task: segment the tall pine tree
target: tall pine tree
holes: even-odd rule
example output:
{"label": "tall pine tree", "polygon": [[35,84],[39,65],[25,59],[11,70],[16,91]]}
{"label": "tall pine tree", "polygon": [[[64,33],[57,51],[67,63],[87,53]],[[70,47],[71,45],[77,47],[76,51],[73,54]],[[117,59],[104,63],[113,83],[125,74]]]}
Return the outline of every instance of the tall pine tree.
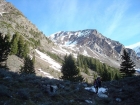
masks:
{"label": "tall pine tree", "polygon": [[15,35],[14,33],[11,43],[11,50],[10,54],[13,55],[17,54],[18,52],[18,46],[19,34],[17,32]]}
{"label": "tall pine tree", "polygon": [[27,43],[24,44],[24,49],[23,56],[24,58],[27,57],[27,56],[29,52],[29,48]]}
{"label": "tall pine tree", "polygon": [[76,65],[76,64],[73,57],[71,56],[73,55],[68,55],[70,56],[65,56],[64,61],[62,66],[62,70],[63,76],[61,78],[65,80],[69,80],[75,82],[83,81],[83,79],[81,75],[80,74],[79,75],[80,71]]}
{"label": "tall pine tree", "polygon": [[24,66],[21,68],[20,73],[29,74],[35,74],[34,64],[35,62],[35,58],[34,56],[32,60],[29,56],[27,56],[24,61]]}
{"label": "tall pine tree", "polygon": [[22,36],[20,35],[18,42],[18,51],[17,55],[22,58],[24,57],[24,41]]}
{"label": "tall pine tree", "polygon": [[132,76],[135,72],[135,68],[134,70],[135,65],[133,61],[131,60],[129,55],[125,49],[123,51],[123,55],[121,55],[122,63],[121,61],[120,67],[120,71],[122,75],[122,77],[128,76]]}
{"label": "tall pine tree", "polygon": [[6,65],[6,60],[8,59],[8,55],[10,52],[10,45],[9,36],[5,35],[7,36],[4,37],[1,32],[0,34],[0,67],[5,67]]}

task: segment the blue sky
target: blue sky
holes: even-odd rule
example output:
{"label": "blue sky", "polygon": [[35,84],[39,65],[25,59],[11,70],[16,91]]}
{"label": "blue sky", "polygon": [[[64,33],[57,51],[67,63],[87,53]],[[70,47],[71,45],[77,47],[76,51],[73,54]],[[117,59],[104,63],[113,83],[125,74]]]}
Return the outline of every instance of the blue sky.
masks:
{"label": "blue sky", "polygon": [[46,36],[48,36],[59,31],[74,31],[86,29],[96,29],[103,35],[113,40],[114,40],[118,41],[126,46],[134,44],[138,42],[140,42],[140,0],[5,0],[11,3],[25,15],[32,23],[36,25],[39,30],[43,32]]}

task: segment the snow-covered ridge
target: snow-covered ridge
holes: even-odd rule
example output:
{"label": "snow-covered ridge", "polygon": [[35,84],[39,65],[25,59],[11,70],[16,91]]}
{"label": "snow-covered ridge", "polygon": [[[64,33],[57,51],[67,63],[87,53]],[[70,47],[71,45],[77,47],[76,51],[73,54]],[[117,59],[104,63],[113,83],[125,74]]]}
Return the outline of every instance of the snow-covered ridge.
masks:
{"label": "snow-covered ridge", "polygon": [[[79,53],[83,55],[99,59],[101,61],[107,63],[116,67],[120,67],[118,65],[120,60],[120,56],[121,52],[124,47],[122,44],[117,41],[112,40],[108,38],[107,38],[100,33],[95,29],[84,29],[86,30],[72,31],[63,31],[53,34],[55,35],[50,36],[51,40],[55,42],[58,46],[62,46],[61,48],[67,50],[69,53],[74,54]],[[59,48],[52,50],[53,53],[58,51],[61,55],[65,53],[67,51],[60,51],[60,48]],[[133,54],[132,58],[137,56],[136,55],[136,54]],[[111,62],[110,60],[109,62],[108,60],[111,58]],[[132,53],[132,52],[133,51],[129,52]],[[113,60],[115,60],[115,61],[112,61]]]}
{"label": "snow-covered ridge", "polygon": [[86,36],[89,35],[92,31],[96,31],[93,29],[86,29],[86,30],[72,31],[60,31],[55,33],[51,35],[50,36],[49,38],[53,40],[57,37],[63,36],[67,36],[67,34],[69,39],[72,35],[74,35],[78,37]]}

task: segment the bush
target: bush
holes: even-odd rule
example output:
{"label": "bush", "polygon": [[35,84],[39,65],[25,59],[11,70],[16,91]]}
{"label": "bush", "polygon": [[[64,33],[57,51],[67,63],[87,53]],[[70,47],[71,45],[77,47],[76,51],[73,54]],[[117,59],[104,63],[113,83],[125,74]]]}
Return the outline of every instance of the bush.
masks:
{"label": "bush", "polygon": [[19,89],[17,93],[18,93],[18,97],[19,97],[24,100],[28,100],[30,96],[29,95],[29,90],[26,88],[22,88],[24,89]]}
{"label": "bush", "polygon": [[0,85],[0,96],[2,97],[3,96],[10,97],[11,95],[10,96],[10,91],[7,89],[9,88],[3,85]]}

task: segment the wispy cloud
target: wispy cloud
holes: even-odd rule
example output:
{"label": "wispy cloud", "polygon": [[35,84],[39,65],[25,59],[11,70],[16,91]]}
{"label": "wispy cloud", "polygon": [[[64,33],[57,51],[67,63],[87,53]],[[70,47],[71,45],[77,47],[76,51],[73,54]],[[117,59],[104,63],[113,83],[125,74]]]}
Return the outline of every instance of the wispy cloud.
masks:
{"label": "wispy cloud", "polygon": [[96,29],[105,36],[114,40],[120,41],[122,43],[126,45],[136,42],[140,41],[140,20],[139,22],[140,16],[140,1],[138,0],[122,0],[124,1],[116,0],[54,0],[43,0],[39,1],[35,0],[17,0],[19,1],[12,0],[8,0],[6,1],[11,1],[15,4],[18,9],[22,11],[25,16],[30,20],[41,30],[47,35],[49,35],[58,31],[69,31],[87,29],[91,28],[92,29]]}
{"label": "wispy cloud", "polygon": [[105,12],[106,14],[105,15],[107,19],[108,23],[108,27],[106,29],[105,34],[109,37],[115,32],[116,32],[118,27],[123,23],[123,20],[125,13],[129,7],[129,4],[125,2],[122,3],[122,1],[120,2],[115,2],[117,1],[114,2],[107,8]]}
{"label": "wispy cloud", "polygon": [[126,46],[126,48],[132,48],[132,49],[137,47],[140,46],[140,42],[138,42],[129,46]]}

